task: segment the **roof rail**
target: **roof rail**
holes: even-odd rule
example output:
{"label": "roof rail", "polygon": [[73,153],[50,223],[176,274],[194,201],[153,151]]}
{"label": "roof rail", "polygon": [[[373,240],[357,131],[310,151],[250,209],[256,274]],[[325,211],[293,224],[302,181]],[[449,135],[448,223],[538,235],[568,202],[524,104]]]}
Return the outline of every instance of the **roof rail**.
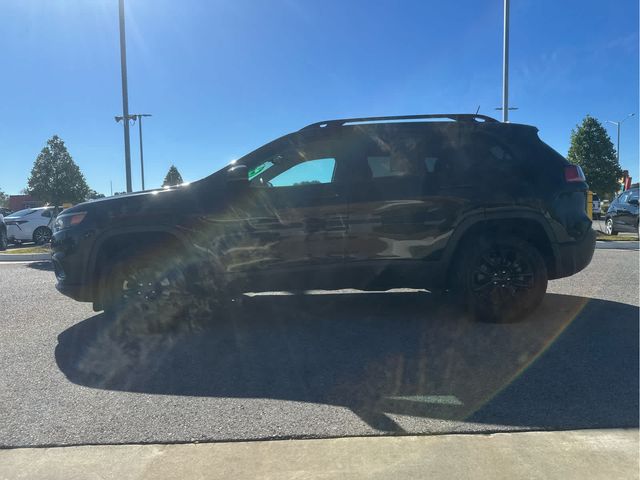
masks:
{"label": "roof rail", "polygon": [[485,122],[499,122],[495,119],[486,115],[476,114],[424,114],[421,115],[387,116],[337,119],[318,122],[305,126],[301,130],[317,128],[336,127],[343,126],[348,123],[359,123],[383,121],[388,120],[392,121],[403,120],[436,119],[440,118],[444,119],[448,119],[456,121],[476,121],[481,120]]}

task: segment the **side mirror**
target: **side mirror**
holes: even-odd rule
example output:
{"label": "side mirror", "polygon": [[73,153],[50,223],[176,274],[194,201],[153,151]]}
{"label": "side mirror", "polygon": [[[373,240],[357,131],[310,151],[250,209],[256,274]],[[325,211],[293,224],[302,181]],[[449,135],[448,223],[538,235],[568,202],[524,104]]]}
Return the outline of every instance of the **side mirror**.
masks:
{"label": "side mirror", "polygon": [[228,184],[232,184],[235,186],[248,185],[248,169],[246,165],[234,165],[229,168],[226,172],[226,180]]}
{"label": "side mirror", "polygon": [[638,206],[639,204],[639,203],[638,199],[632,198],[634,199],[631,199],[627,202],[631,205]]}

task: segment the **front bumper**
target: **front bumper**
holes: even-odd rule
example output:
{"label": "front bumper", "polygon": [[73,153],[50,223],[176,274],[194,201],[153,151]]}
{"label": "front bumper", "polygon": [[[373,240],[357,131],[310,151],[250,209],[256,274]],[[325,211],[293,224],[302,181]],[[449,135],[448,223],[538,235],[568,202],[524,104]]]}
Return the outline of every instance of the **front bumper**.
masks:
{"label": "front bumper", "polygon": [[584,269],[591,261],[595,250],[596,232],[591,227],[580,241],[574,242],[557,244],[558,258],[556,271],[551,278],[561,278],[570,276]]}
{"label": "front bumper", "polygon": [[86,281],[85,271],[87,263],[89,244],[84,240],[85,236],[85,232],[77,227],[53,233],[52,244],[52,261],[57,282],[56,287],[59,292],[75,300],[86,302],[92,301],[92,293],[91,282]]}
{"label": "front bumper", "polygon": [[58,280],[55,286],[58,291],[64,295],[73,299],[77,301],[86,302],[90,302],[92,300],[87,288],[83,285],[71,285],[63,283],[63,281]]}

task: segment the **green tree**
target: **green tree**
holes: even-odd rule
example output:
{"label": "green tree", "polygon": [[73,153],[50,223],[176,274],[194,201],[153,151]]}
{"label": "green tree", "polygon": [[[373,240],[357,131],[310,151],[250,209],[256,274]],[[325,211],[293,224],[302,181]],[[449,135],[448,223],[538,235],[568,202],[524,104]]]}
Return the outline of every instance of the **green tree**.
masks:
{"label": "green tree", "polygon": [[162,186],[172,186],[182,184],[183,180],[177,168],[173,165],[171,165],[164,179]]}
{"label": "green tree", "polygon": [[614,146],[608,134],[600,122],[587,114],[581,125],[577,125],[571,134],[571,144],[568,154],[568,160],[572,163],[582,167],[591,190],[601,195],[609,194],[618,190],[618,181],[623,173],[618,162]]}
{"label": "green tree", "polygon": [[90,188],[86,196],[86,200],[90,200],[102,198],[105,198],[105,195],[96,191]]}
{"label": "green tree", "polygon": [[79,168],[70,155],[63,141],[56,134],[48,140],[46,145],[36,158],[28,182],[27,192],[37,199],[59,207],[65,202],[75,203],[84,202],[89,192],[89,188],[84,177]]}
{"label": "green tree", "polygon": [[0,190],[0,207],[7,208],[9,203],[9,195],[7,195],[4,191]]}

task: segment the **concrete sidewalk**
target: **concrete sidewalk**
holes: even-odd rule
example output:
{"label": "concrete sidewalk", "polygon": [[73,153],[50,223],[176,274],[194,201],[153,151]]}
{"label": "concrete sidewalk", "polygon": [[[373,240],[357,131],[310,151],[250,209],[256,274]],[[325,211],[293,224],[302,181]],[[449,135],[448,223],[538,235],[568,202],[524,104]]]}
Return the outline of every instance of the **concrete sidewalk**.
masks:
{"label": "concrete sidewalk", "polygon": [[488,435],[452,435],[412,437],[363,437],[332,439],[165,445],[89,446],[0,450],[0,479],[59,479],[69,480],[93,478],[108,479],[242,479],[323,479],[388,478],[499,479],[537,478],[542,479],[633,479],[639,476],[639,435],[637,429],[504,433]]}

